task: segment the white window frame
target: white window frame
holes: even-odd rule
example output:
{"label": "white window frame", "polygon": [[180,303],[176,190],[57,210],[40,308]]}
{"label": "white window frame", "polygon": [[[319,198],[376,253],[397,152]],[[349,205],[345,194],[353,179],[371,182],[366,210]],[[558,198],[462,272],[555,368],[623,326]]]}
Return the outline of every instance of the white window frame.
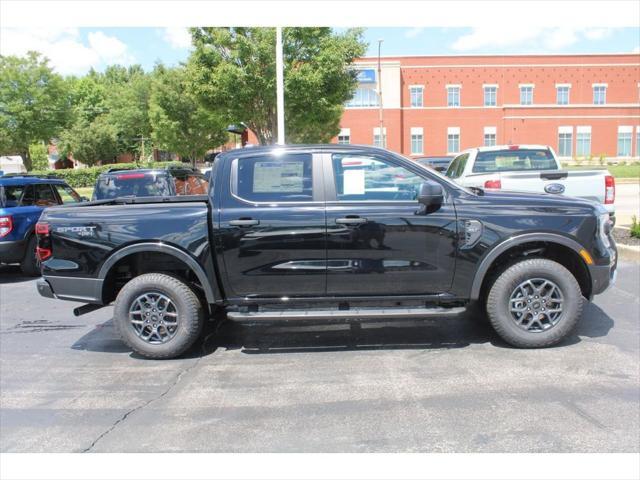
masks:
{"label": "white window frame", "polygon": [[[623,158],[628,158],[632,156],[633,140],[633,126],[620,125],[622,126],[618,126],[617,145],[617,156]],[[629,146],[628,153],[622,154],[620,147],[621,138],[621,134],[625,135],[624,142],[627,143],[627,141]]]}
{"label": "white window frame", "polygon": [[[586,157],[591,155],[591,145],[592,141],[591,136],[591,126],[576,126],[576,157]],[[587,152],[580,152],[581,149],[578,147],[587,140],[589,148]],[[585,135],[589,135],[587,136],[585,140]]]}
{"label": "white window frame", "polygon": [[[558,126],[558,150],[557,152],[559,157],[564,158],[571,158],[573,154],[573,126]],[[564,136],[569,135],[569,153],[567,156],[566,152],[561,152],[561,135]]]}
{"label": "white window frame", "polygon": [[[461,105],[461,88],[462,88],[460,84],[446,84],[445,87],[447,94],[447,108],[459,108]],[[450,104],[450,94],[454,92],[457,92],[457,104]],[[456,98],[454,95],[454,99]]]}
{"label": "white window frame", "polygon": [[[561,105],[569,105],[570,103],[570,98],[571,84],[569,83],[559,83],[555,85],[556,89],[556,104]],[[559,97],[561,88],[562,89],[566,89],[567,94],[566,95],[566,103],[561,103],[559,102],[560,96]]]}
{"label": "white window frame", "polygon": [[[494,126],[485,126],[483,132],[483,146],[495,146],[497,143],[497,128]],[[493,139],[493,143],[491,144],[487,144],[487,137],[492,135]]]}
{"label": "white window frame", "polygon": [[[338,136],[338,144],[350,144],[350,139],[351,135],[350,128],[341,128],[339,133]],[[347,137],[347,142],[341,141],[341,137]]]}
{"label": "white window frame", "polygon": [[[593,83],[592,86],[592,101],[594,105],[606,105],[607,101],[606,99],[607,95],[608,84],[604,83]],[[596,104],[596,89],[602,89],[603,93],[603,95],[602,102],[597,102]]]}
{"label": "white window frame", "polygon": [[[499,85],[497,84],[483,84],[483,106],[488,107],[496,107],[497,105],[497,96]],[[487,104],[486,101],[487,89],[492,89],[494,90],[493,94],[494,96],[493,100],[493,104]]]}
{"label": "white window frame", "polygon": [[[448,127],[447,130],[447,153],[450,154],[455,154],[459,153],[461,149],[460,132],[460,127]],[[458,137],[455,139],[457,142],[457,150],[455,151],[450,151],[449,145],[450,137]]]}
{"label": "white window frame", "polygon": [[[424,136],[422,127],[411,127],[410,132],[410,147],[411,155],[422,155],[424,151]],[[419,143],[420,149],[414,150],[414,140]]]}
{"label": "white window frame", "polygon": [[[533,105],[534,103],[534,96],[535,84],[528,83],[526,84],[519,84],[519,97],[520,105]],[[522,95],[524,89],[530,90],[530,102],[528,103],[522,103],[522,99],[523,99]]]}
{"label": "white window frame", "polygon": [[[410,105],[411,108],[420,108],[424,106],[424,85],[409,85]],[[419,92],[418,95],[419,100],[418,104],[414,104],[414,92]]]}
{"label": "white window frame", "polygon": [[373,146],[377,146],[381,148],[386,148],[387,144],[387,131],[386,127],[383,127],[382,144],[382,145],[377,144],[380,142],[376,141],[377,136],[379,140],[380,134],[380,127],[374,127],[373,130]]}

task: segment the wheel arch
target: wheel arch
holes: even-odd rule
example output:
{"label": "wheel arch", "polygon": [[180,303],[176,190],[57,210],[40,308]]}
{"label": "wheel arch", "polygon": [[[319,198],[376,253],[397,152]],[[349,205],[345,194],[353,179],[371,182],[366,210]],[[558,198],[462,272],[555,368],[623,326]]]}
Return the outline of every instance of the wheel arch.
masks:
{"label": "wheel arch", "polygon": [[579,252],[585,248],[581,244],[570,238],[561,235],[550,233],[531,233],[517,236],[505,240],[490,250],[482,260],[475,274],[471,289],[470,299],[475,301],[480,299],[492,270],[498,262],[511,252],[520,250],[528,245],[534,246],[542,245],[571,253],[567,258],[553,259],[562,264],[569,262],[576,262],[581,268],[577,271],[570,270],[579,282],[583,294],[586,298],[590,298],[592,285],[589,269]]}
{"label": "wheel arch", "polygon": [[106,283],[105,281],[116,265],[120,262],[133,255],[144,253],[157,253],[167,255],[184,264],[193,274],[198,280],[202,288],[205,298],[209,304],[213,304],[216,300],[211,283],[206,273],[200,264],[190,255],[185,251],[177,247],[163,243],[149,242],[131,244],[123,248],[110,255],[101,267],[98,276],[101,281]]}

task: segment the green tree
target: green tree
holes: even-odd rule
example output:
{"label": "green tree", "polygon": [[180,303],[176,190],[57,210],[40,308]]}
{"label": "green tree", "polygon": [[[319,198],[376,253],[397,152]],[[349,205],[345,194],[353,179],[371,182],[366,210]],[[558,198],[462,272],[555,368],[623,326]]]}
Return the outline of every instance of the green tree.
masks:
{"label": "green tree", "polygon": [[[275,28],[235,28],[207,27],[191,29],[195,49],[190,60],[194,88],[210,108],[224,112],[235,122],[244,122],[257,136],[261,144],[273,144],[277,137],[275,46]],[[286,28],[283,32],[283,39],[286,139],[288,143],[327,142],[338,133],[344,103],[351,98],[357,83],[355,70],[351,68],[353,61],[365,53],[366,45],[362,40],[362,29],[352,29],[338,35],[329,28]]]}
{"label": "green tree", "polygon": [[30,170],[32,166],[29,148],[32,143],[47,142],[58,134],[69,121],[69,101],[65,81],[49,67],[47,59],[34,52],[29,52],[25,57],[7,56],[0,56],[0,154],[20,154],[23,158],[26,168]]}
{"label": "green tree", "polygon": [[47,146],[43,143],[36,143],[29,146],[29,152],[32,164],[32,168],[35,170],[44,170],[48,168],[48,155]]}
{"label": "green tree", "polygon": [[73,127],[63,132],[58,145],[61,155],[65,156],[71,153],[74,159],[86,165],[91,166],[101,163],[112,163],[119,152],[117,129],[111,122],[107,115],[101,115],[90,122],[85,119],[81,119],[76,122]]}
{"label": "green tree", "polygon": [[190,158],[194,163],[197,158],[201,158],[208,149],[219,146],[227,140],[226,124],[220,115],[204,107],[190,88],[189,75],[185,67],[170,69],[159,67],[156,71],[156,78],[153,85],[150,101],[150,121],[152,128],[152,136],[155,143],[165,149]]}

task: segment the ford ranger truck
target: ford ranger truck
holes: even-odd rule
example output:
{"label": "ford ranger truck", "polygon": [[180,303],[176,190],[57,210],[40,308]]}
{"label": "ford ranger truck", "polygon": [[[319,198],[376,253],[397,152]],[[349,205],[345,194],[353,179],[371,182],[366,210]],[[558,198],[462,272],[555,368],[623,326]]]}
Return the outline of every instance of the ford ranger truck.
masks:
{"label": "ford ranger truck", "polygon": [[36,284],[42,296],[85,303],[74,311],[78,315],[114,303],[113,321],[124,342],[134,351],[148,358],[169,358],[181,355],[196,341],[213,312],[225,311],[228,319],[245,323],[311,320],[315,322],[334,321],[446,317],[462,313],[471,304],[482,305],[497,333],[510,345],[527,348],[544,347],[558,343],[570,333],[579,321],[584,302],[605,290],[614,281],[617,255],[608,212],[593,202],[550,194],[515,193],[462,187],[438,173],[397,154],[374,147],[349,145],[303,145],[241,149],[222,153],[213,165],[208,195],[112,199],[45,209],[36,229],[43,278]]}

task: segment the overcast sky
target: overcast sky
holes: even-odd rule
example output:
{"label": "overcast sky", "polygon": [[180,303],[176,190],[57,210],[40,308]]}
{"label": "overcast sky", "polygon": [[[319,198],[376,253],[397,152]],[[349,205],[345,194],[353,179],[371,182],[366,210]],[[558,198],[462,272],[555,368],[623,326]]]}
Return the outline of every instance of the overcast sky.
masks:
{"label": "overcast sky", "polygon": [[[369,44],[368,56],[377,56],[377,39],[383,39],[382,55],[387,55],[547,53],[640,53],[640,41],[638,28],[617,28],[525,27],[520,23],[497,28],[442,28],[438,27],[416,28],[370,28],[365,30],[365,37]],[[150,70],[156,62],[160,61],[168,65],[175,65],[187,59],[191,46],[188,30],[180,27],[156,28],[150,27],[102,28],[68,28],[64,29],[22,28],[0,28],[0,54],[5,55],[22,55],[29,50],[39,51],[49,58],[53,67],[61,74],[83,75],[91,68],[101,70],[110,64],[132,65],[137,63]]]}

